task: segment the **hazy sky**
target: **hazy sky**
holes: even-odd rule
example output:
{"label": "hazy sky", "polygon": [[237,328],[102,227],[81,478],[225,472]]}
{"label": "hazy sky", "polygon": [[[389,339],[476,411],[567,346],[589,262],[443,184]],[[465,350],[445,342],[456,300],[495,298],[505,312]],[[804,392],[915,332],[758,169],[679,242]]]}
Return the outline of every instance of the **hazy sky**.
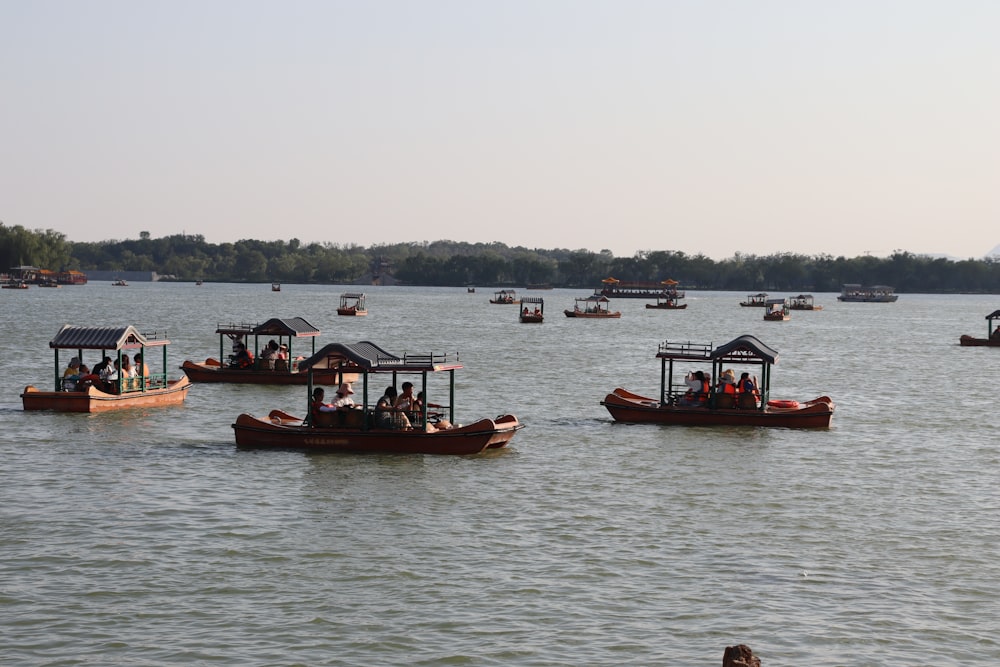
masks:
{"label": "hazy sky", "polygon": [[1000,2],[993,0],[355,0],[186,0],[136,1],[0,0],[0,223],[63,232],[74,242],[198,233],[214,243],[250,238],[362,244],[446,240],[632,253],[641,250],[673,250],[725,259],[737,252],[889,256],[894,250],[980,258],[1000,243]]}

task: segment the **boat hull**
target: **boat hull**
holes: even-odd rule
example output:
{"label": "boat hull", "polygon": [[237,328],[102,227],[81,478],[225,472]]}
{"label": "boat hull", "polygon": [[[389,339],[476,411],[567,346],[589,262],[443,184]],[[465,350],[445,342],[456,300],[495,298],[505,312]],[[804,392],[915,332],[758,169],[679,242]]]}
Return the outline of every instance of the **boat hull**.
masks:
{"label": "boat hull", "polygon": [[527,314],[529,315],[520,315],[520,322],[525,323],[542,323],[544,319],[542,315]]}
{"label": "boat hull", "polygon": [[[180,367],[192,382],[211,382],[245,384],[290,385],[307,385],[309,380],[308,373],[273,370],[239,369],[226,367],[213,363],[200,364],[186,360]],[[313,376],[313,384],[330,386],[338,385],[342,382],[352,382],[357,380],[359,374],[353,373],[338,374],[335,370],[325,371],[316,370]]]}
{"label": "boat hull", "polygon": [[337,311],[338,315],[343,316],[364,316],[368,315],[367,310],[360,310],[356,308],[338,308]]}
{"label": "boat hull", "polygon": [[363,430],[359,427],[336,426],[332,427],[310,427],[294,416],[275,410],[266,418],[258,418],[248,414],[240,414],[233,426],[237,445],[246,448],[267,448],[309,451],[359,453],[457,455],[471,455],[505,447],[522,426],[513,415],[503,415],[494,420],[484,419],[469,425],[431,432],[420,429],[398,430],[375,428]]}
{"label": "boat hull", "polygon": [[673,305],[661,304],[647,304],[644,306],[648,309],[683,309],[687,308],[688,304]]}
{"label": "boat hull", "polygon": [[108,394],[90,385],[85,391],[66,391],[60,392],[42,391],[29,384],[21,395],[24,410],[29,411],[52,410],[50,411],[91,413],[138,407],[150,407],[182,404],[191,386],[189,378],[182,377],[177,380],[169,381],[166,388],[151,389],[141,392],[130,392],[122,394]]}
{"label": "boat hull", "polygon": [[835,406],[831,399],[825,396],[788,408],[768,406],[763,410],[754,409],[690,407],[672,405],[662,406],[654,399],[629,392],[619,387],[601,401],[615,421],[630,423],[650,423],[689,426],[717,426],[722,425],[803,428],[826,428],[830,426]]}
{"label": "boat hull", "polygon": [[615,319],[621,317],[621,312],[617,311],[613,312],[589,313],[580,311],[568,310],[563,311],[567,317],[576,318],[603,319]]}
{"label": "boat hull", "polygon": [[962,335],[960,338],[960,346],[981,346],[1000,347],[1000,338],[978,338],[967,335]]}

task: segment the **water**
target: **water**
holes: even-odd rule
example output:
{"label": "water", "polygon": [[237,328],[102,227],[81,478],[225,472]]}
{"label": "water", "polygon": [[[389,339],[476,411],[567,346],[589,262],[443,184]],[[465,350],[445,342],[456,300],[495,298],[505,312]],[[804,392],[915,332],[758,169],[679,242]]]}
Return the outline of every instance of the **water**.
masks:
{"label": "water", "polygon": [[[766,665],[991,665],[998,656],[1000,505],[996,382],[1000,349],[958,347],[959,334],[985,335],[985,315],[999,307],[995,297],[904,295],[895,304],[839,304],[832,293],[814,295],[823,312],[793,312],[790,322],[762,322],[762,309],[738,307],[746,293],[689,292],[687,311],[645,310],[643,300],[615,300],[621,320],[565,319],[577,290],[544,291],[547,319],[543,325],[520,325],[513,306],[490,305],[488,289],[369,288],[367,318],[336,317],[341,287],[253,285],[133,284],[127,288],[95,285],[0,292],[0,369],[8,387],[0,396],[0,633],[0,664],[22,665],[713,665],[729,644],[748,643]],[[303,316],[323,332],[319,342],[371,340],[394,352],[459,352],[464,365],[457,388],[459,422],[512,411],[526,425],[507,450],[476,457],[314,455],[235,449],[231,424],[240,412],[263,414],[275,407],[302,414],[306,389],[196,384],[184,406],[94,415],[23,413],[18,395],[26,384],[50,387],[53,361],[47,344],[62,324],[123,325],[168,331],[172,378],[183,360],[218,355],[217,323]],[[599,402],[615,386],[656,394],[656,345],[664,339],[719,343],[751,333],[780,352],[771,396],[804,400],[827,393],[838,405],[830,430],[669,427],[612,423]]]}

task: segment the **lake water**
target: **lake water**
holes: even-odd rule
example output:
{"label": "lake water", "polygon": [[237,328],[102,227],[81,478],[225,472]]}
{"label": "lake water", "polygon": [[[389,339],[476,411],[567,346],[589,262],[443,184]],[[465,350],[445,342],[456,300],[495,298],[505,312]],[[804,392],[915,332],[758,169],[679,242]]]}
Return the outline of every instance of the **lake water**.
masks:
{"label": "lake water", "polygon": [[[745,292],[688,292],[688,310],[648,311],[643,300],[615,300],[621,320],[582,320],[563,317],[581,291],[545,290],[546,323],[522,326],[514,306],[491,305],[489,289],[369,287],[367,318],[336,317],[341,287],[195,284],[94,285],[0,292],[0,369],[8,387],[0,396],[0,665],[717,665],[727,645],[748,643],[765,665],[986,665],[1000,657],[1000,436],[996,404],[1000,349],[959,347],[960,334],[986,335],[985,315],[1000,307],[999,297],[903,295],[893,304],[840,304],[833,294],[815,294],[821,312],[794,312],[788,322],[763,322],[760,308],[740,308]],[[19,394],[26,384],[51,387],[54,361],[47,344],[64,323],[167,330],[172,378],[183,360],[219,356],[218,323],[302,316],[323,332],[318,343],[370,340],[393,352],[459,352],[464,365],[457,388],[458,422],[511,411],[526,425],[507,450],[476,457],[314,455],[236,449],[231,424],[240,412],[304,411],[305,387],[194,385],[184,406],[92,415],[22,412]],[[748,332],[779,351],[771,397],[804,400],[827,394],[838,404],[830,430],[695,428],[614,424],[600,402],[615,386],[655,394],[660,376],[655,350],[664,339],[720,344]]]}

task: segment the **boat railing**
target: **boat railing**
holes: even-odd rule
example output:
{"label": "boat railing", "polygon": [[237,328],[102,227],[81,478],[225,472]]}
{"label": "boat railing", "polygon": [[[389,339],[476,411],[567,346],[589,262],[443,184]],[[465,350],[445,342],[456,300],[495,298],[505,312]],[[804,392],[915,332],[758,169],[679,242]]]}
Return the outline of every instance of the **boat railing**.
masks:
{"label": "boat railing", "polygon": [[707,344],[687,342],[673,342],[668,340],[659,344],[657,356],[667,358],[702,359],[707,360],[711,358],[711,354],[714,347],[712,343]]}

